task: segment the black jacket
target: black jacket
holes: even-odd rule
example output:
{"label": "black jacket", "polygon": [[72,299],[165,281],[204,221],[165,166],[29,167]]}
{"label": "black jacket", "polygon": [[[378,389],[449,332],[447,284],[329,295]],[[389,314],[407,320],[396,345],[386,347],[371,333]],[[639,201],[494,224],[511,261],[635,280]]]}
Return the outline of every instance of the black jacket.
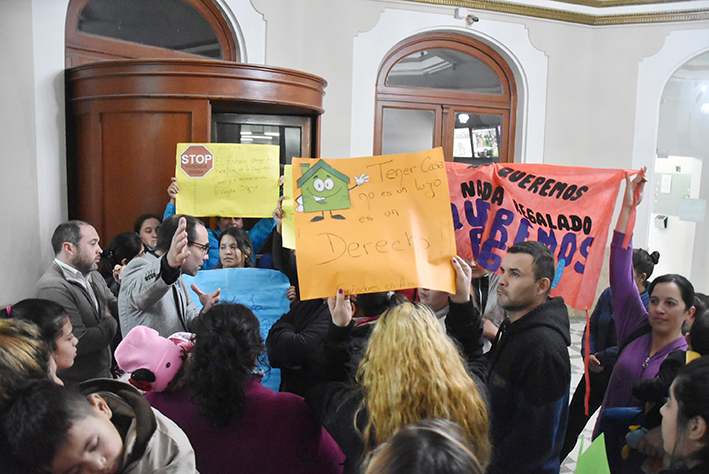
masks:
{"label": "black jacket", "polygon": [[323,374],[324,360],[323,351],[327,332],[331,318],[329,309],[326,301],[321,299],[294,302],[289,312],[284,315],[271,327],[266,342],[270,366],[281,369],[281,380],[280,391],[290,392],[304,397],[307,388],[324,378]]}
{"label": "black jacket", "polygon": [[493,451],[493,456],[487,474],[559,473],[559,454],[563,443],[567,419],[570,377],[570,361],[567,347],[571,344],[568,313],[562,298],[553,298],[546,301],[513,323],[505,322],[501,325],[500,334],[489,355],[490,369],[488,388],[490,396]]}

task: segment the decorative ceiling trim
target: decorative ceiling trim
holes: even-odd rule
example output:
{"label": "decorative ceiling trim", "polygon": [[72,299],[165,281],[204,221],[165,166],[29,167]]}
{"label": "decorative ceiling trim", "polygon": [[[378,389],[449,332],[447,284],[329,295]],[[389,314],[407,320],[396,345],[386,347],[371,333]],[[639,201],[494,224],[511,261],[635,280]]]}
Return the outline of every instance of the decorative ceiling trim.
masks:
{"label": "decorative ceiling trim", "polygon": [[687,1],[685,0],[553,0],[557,2],[599,8],[610,7],[629,6],[652,5],[660,5]]}
{"label": "decorative ceiling trim", "polygon": [[[480,10],[520,15],[537,18],[556,20],[593,26],[620,25],[632,24],[709,20],[709,9],[703,9],[649,13],[614,15],[592,15],[545,8],[509,3],[493,0],[406,0],[411,2],[432,4],[461,7],[465,7],[474,10]],[[651,0],[611,0],[607,1],[591,0],[573,0],[563,3],[572,3],[585,4],[599,3],[605,4],[617,1],[621,4],[659,3]]]}

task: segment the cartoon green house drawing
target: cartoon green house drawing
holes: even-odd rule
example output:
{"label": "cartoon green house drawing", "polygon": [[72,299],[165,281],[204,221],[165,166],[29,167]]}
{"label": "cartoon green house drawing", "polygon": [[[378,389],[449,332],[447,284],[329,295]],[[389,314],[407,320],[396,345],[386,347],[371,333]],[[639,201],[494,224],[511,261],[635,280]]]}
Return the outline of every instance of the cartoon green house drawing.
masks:
{"label": "cartoon green house drawing", "polygon": [[369,180],[364,174],[355,177],[356,185],[351,189],[347,187],[351,179],[346,175],[338,171],[321,159],[311,167],[305,163],[301,164],[302,175],[297,181],[297,185],[301,190],[301,196],[297,199],[298,205],[297,210],[301,212],[321,212],[322,216],[316,216],[310,221],[314,222],[324,220],[324,211],[330,211],[331,218],[338,219],[345,219],[343,215],[331,213],[335,210],[347,209],[351,207],[349,191]]}

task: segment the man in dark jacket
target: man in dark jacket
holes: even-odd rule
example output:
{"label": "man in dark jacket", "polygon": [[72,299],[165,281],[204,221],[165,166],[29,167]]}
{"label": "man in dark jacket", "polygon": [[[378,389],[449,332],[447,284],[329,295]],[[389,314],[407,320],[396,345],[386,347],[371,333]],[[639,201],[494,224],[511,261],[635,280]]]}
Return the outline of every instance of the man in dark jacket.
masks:
{"label": "man in dark jacket", "polygon": [[559,473],[560,468],[559,454],[564,439],[568,410],[570,375],[570,361],[567,347],[570,343],[568,312],[562,298],[549,298],[548,295],[554,275],[554,258],[549,249],[539,242],[521,242],[510,248],[501,265],[502,274],[498,286],[498,304],[507,311],[509,320],[502,323],[489,357],[490,369],[488,384],[491,403],[492,441],[495,450],[487,474]]}

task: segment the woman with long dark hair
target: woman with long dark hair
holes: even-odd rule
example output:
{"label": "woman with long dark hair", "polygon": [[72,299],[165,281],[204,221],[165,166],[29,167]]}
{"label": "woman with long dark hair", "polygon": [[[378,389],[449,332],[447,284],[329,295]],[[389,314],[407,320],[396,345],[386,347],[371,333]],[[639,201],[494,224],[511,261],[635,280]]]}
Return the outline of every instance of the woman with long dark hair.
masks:
{"label": "woman with long dark hair", "polygon": [[261,385],[261,376],[253,372],[264,347],[257,318],[247,307],[237,304],[221,304],[214,306],[195,322],[195,342],[186,370],[186,386],[172,392],[149,393],[147,397],[153,406],[177,423],[188,436],[195,450],[198,470],[203,474],[230,472],[237,470],[242,473],[341,473],[342,453],[325,429],[314,421],[302,398],[289,393],[277,393]]}

